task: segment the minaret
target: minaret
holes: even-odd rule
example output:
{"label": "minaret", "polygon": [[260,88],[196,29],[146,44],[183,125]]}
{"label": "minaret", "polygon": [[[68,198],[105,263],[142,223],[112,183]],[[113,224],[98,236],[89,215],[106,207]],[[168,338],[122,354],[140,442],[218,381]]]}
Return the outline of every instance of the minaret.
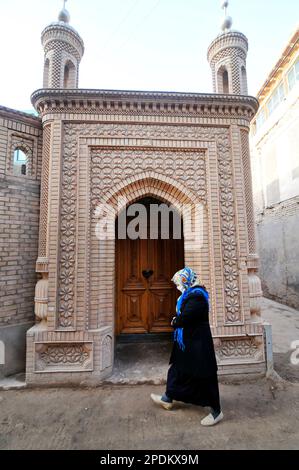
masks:
{"label": "minaret", "polygon": [[70,89],[78,88],[79,65],[84,53],[84,43],[80,36],[74,28],[69,25],[70,15],[65,6],[66,0],[63,3],[63,8],[58,17],[58,21],[51,24],[44,29],[41,37],[45,55],[44,62],[44,71],[43,88]]}
{"label": "minaret", "polygon": [[229,0],[222,0],[221,5],[224,11],[224,19],[221,26],[222,31],[211,44],[208,50],[208,58],[212,71],[214,93],[246,95],[248,94],[247,80],[246,63],[248,48],[248,41],[245,35],[240,32],[231,29],[233,23],[232,19],[228,14]]}

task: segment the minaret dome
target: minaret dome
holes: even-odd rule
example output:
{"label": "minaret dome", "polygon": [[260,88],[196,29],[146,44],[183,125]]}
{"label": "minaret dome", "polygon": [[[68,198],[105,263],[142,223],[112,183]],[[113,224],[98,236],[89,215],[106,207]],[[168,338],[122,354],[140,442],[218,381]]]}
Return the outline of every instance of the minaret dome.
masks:
{"label": "minaret dome", "polygon": [[70,89],[78,88],[79,74],[79,67],[84,51],[84,44],[82,39],[76,30],[69,24],[70,20],[70,15],[65,6],[66,0],[64,0],[63,8],[59,14],[58,21],[53,23],[46,27],[42,33],[41,39],[44,50],[44,71],[43,88]]}
{"label": "minaret dome", "polygon": [[221,25],[222,31],[210,45],[208,51],[208,60],[212,69],[213,85],[213,89],[214,93],[228,94],[247,95],[248,93],[246,64],[248,49],[248,41],[246,37],[243,33],[231,29],[233,22],[227,11],[229,4],[229,0],[222,0],[221,5],[224,10],[224,18]]}

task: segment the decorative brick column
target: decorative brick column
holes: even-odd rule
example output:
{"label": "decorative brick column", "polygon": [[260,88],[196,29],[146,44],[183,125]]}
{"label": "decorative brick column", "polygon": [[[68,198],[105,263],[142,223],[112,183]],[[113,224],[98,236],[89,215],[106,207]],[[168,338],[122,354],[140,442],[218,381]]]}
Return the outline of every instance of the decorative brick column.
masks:
{"label": "decorative brick column", "polygon": [[36,272],[41,274],[42,278],[37,283],[35,291],[35,311],[36,319],[40,321],[45,325],[47,320],[48,300],[48,221],[49,213],[48,209],[49,199],[50,184],[49,184],[50,168],[51,140],[51,125],[46,125],[43,130],[43,144],[42,163],[41,186],[40,214],[39,237],[39,241],[38,258],[36,264]]}
{"label": "decorative brick column", "polygon": [[253,200],[251,165],[249,143],[249,134],[247,129],[240,129],[241,139],[241,143],[243,167],[244,182],[246,209],[248,235],[248,255],[247,264],[249,281],[251,322],[261,322],[261,299],[263,295],[261,281],[258,275],[258,270],[259,258],[256,249],[256,235]]}

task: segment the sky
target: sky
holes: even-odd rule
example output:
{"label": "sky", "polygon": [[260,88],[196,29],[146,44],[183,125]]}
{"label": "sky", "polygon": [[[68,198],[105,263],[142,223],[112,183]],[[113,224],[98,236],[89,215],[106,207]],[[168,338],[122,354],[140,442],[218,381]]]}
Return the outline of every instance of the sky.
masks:
{"label": "sky", "polygon": [[[131,90],[168,91],[208,93],[213,91],[210,67],[207,61],[207,48],[219,32],[223,13],[219,0],[68,0],[66,5],[71,15],[71,24],[79,33],[85,42],[85,53],[80,66],[79,88]],[[0,36],[1,52],[0,75],[0,105],[21,110],[31,110],[30,96],[33,91],[42,87],[43,67],[43,52],[40,40],[41,32],[47,25],[56,20],[63,4],[63,0],[0,0],[0,15],[1,21]],[[233,28],[244,33],[249,39],[249,50],[247,66],[249,87],[249,94],[256,95],[299,23],[299,0],[230,0],[229,13],[233,18]]]}

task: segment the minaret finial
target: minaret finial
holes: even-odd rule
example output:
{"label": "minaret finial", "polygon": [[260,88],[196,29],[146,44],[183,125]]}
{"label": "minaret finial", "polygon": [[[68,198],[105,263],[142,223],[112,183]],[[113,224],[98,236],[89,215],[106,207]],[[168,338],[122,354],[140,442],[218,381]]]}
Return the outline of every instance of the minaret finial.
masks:
{"label": "minaret finial", "polygon": [[62,22],[69,23],[70,19],[70,15],[66,8],[66,4],[67,0],[63,0],[63,8],[59,14],[58,19],[58,20]]}
{"label": "minaret finial", "polygon": [[225,16],[223,22],[222,20],[221,28],[223,32],[227,32],[231,29],[233,22],[232,17],[228,15],[228,11],[229,1],[227,0],[221,0],[221,6],[223,10],[224,8],[224,14]]}

